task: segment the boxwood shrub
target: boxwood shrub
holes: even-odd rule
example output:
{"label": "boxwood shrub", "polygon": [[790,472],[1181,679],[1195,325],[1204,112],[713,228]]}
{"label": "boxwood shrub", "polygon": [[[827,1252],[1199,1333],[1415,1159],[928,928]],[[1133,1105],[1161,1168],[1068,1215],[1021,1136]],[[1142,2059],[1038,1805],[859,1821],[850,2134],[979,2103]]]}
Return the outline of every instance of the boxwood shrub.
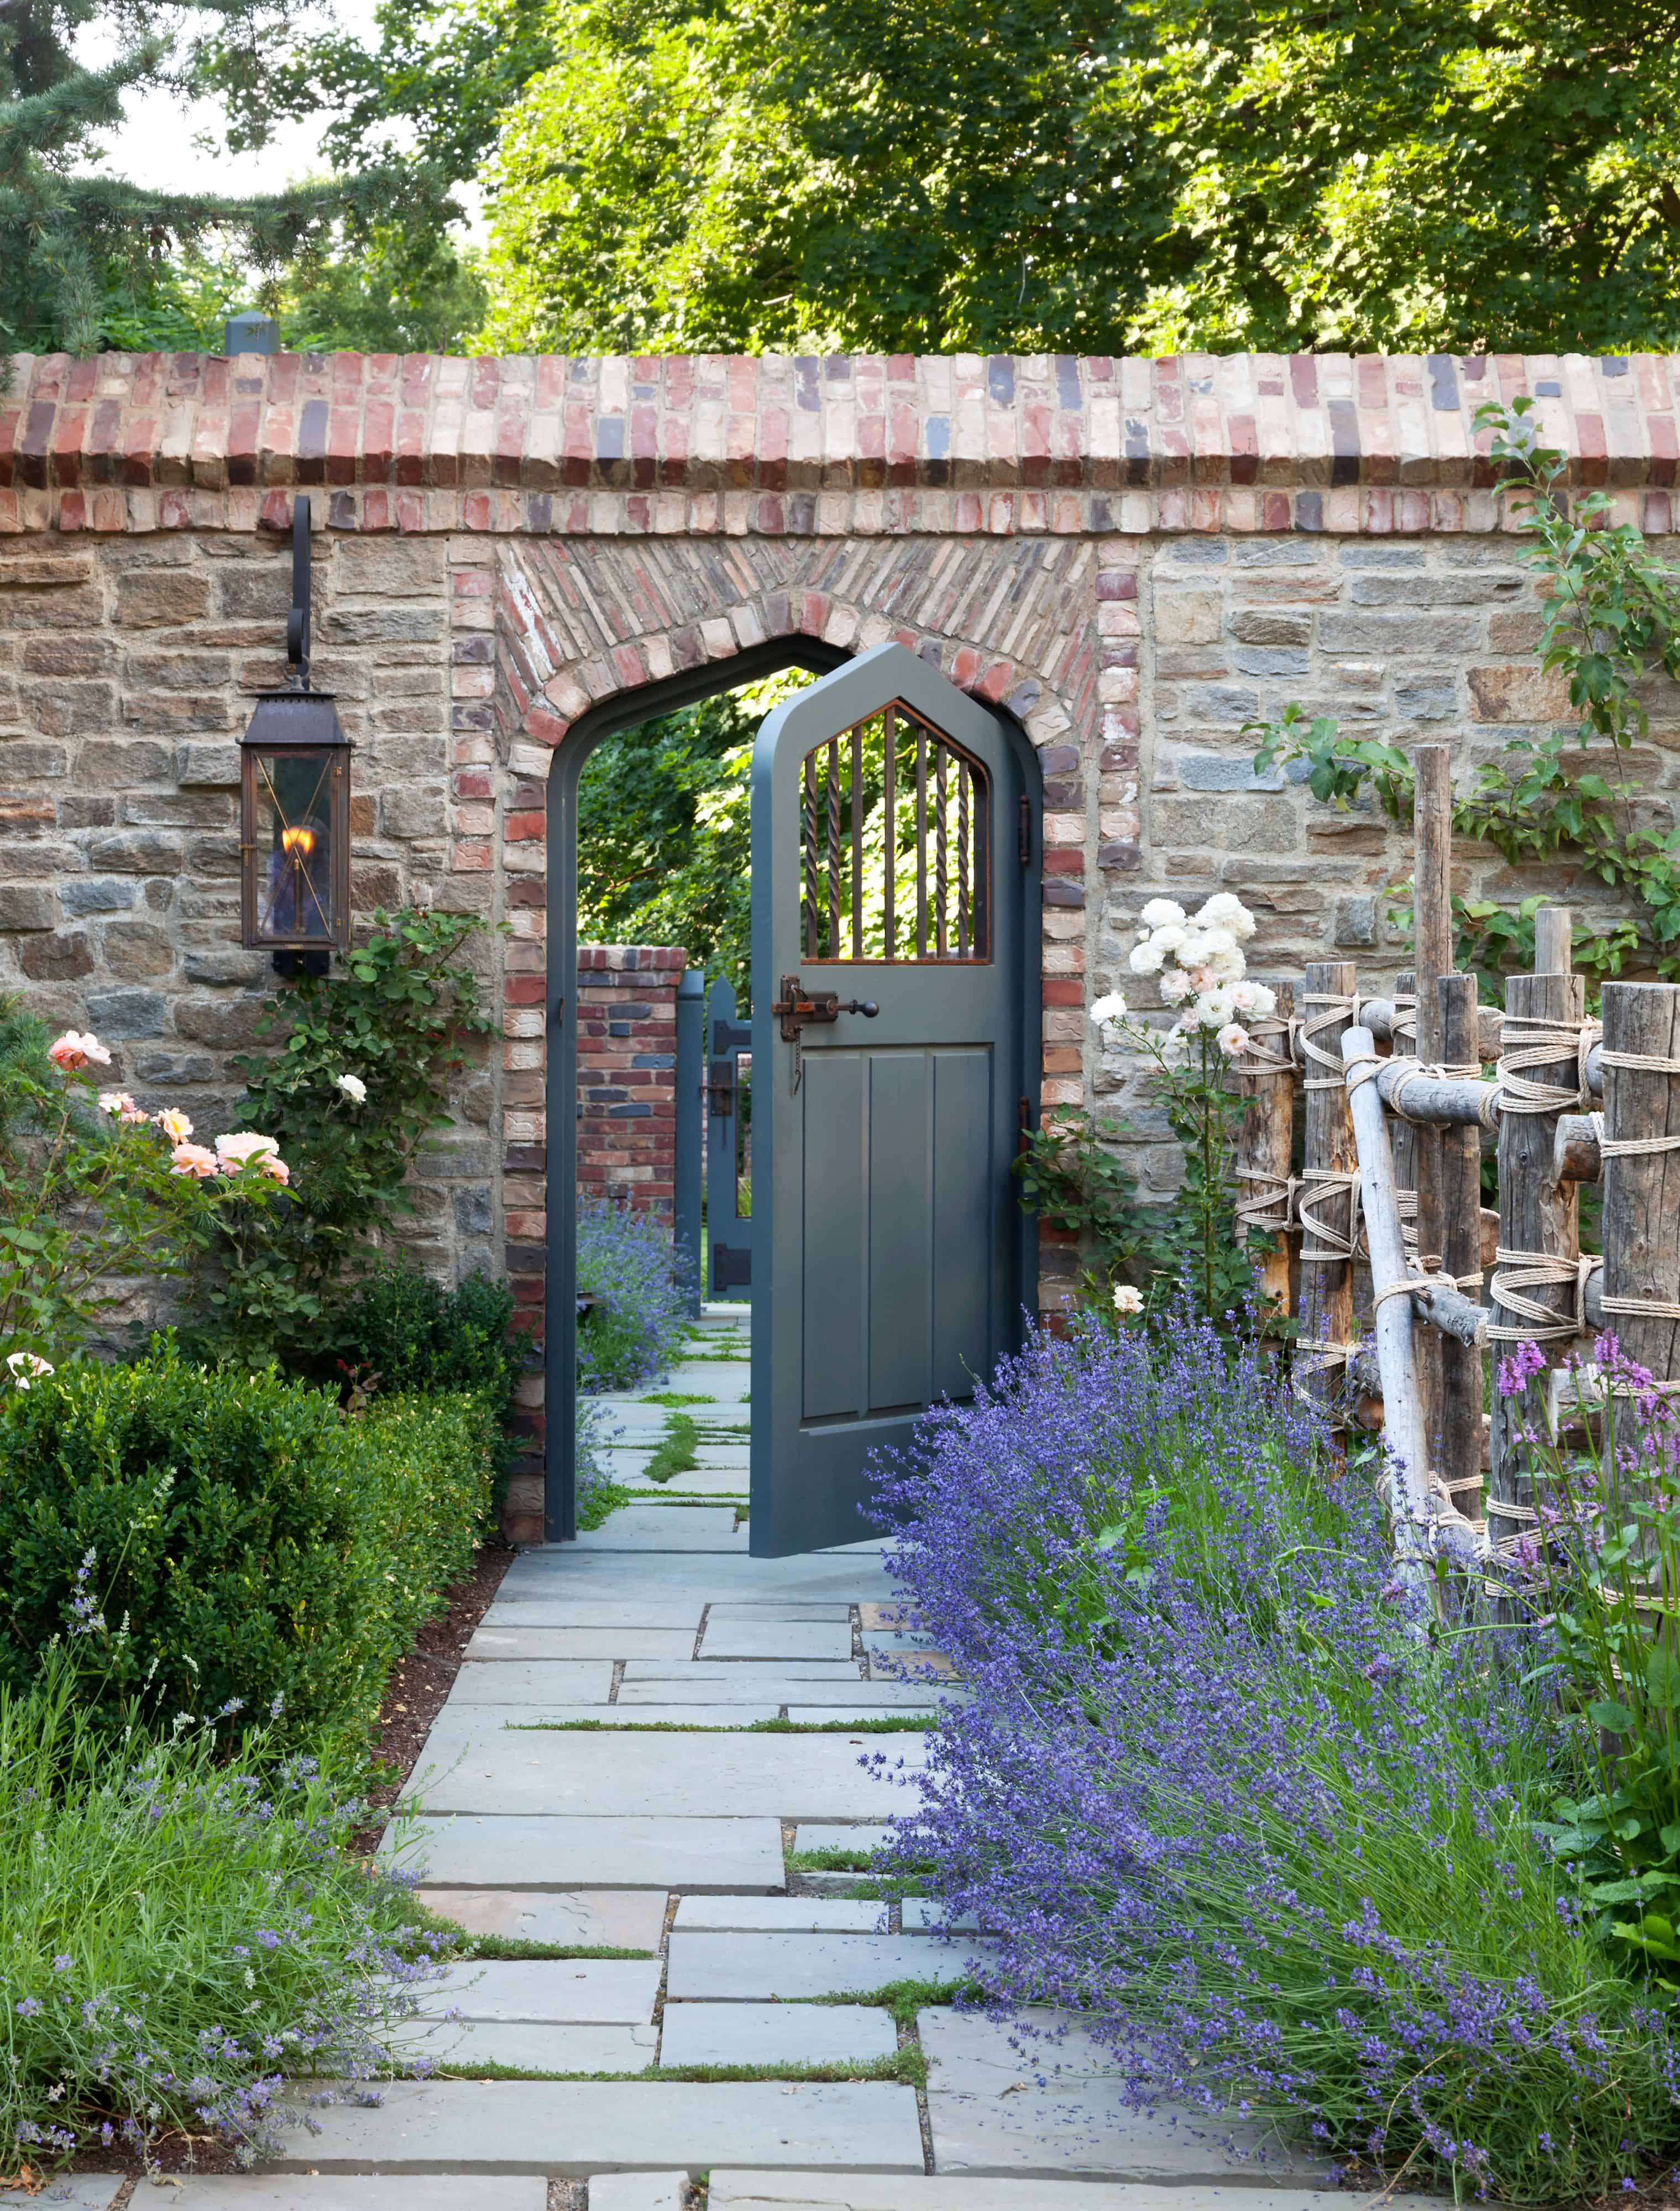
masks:
{"label": "boxwood shrub", "polygon": [[350,1726],[376,1708],[387,1675],[447,1585],[467,1571],[490,1503],[494,1420],[472,1394],[385,1399],[351,1418],[328,1392],[272,1373],[193,1366],[165,1343],[132,1366],[76,1365],[27,1390],[6,1390],[0,1410],[0,1681],[21,1688],[33,1680],[55,1639],[74,1654],[83,1693],[119,1709],[137,1699],[149,1717],[212,1714],[236,1699],[257,1718],[280,1699],[288,1738]]}

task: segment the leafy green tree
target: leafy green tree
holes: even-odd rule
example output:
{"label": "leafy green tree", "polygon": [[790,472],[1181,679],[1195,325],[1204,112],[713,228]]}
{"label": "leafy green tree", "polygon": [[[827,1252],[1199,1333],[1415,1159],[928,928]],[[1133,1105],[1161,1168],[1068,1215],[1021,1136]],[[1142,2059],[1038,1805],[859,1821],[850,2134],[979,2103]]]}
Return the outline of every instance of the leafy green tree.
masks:
{"label": "leafy green tree", "polygon": [[728,977],[743,1007],[750,1000],[750,753],[759,723],[772,706],[810,681],[803,673],[791,672],[722,694],[602,741],[583,770],[579,798],[579,932],[581,942],[680,944],[710,978]]}
{"label": "leafy green tree", "polygon": [[[258,269],[307,261],[377,221],[411,227],[438,198],[431,173],[417,164],[365,163],[353,179],[307,183],[277,194],[237,197],[160,192],[136,186],[100,167],[99,135],[120,123],[124,92],[163,83],[184,88],[195,51],[250,35],[253,0],[6,0],[0,10],[0,356],[17,348],[88,353],[109,342],[131,342],[136,324],[157,316],[166,329],[200,328],[205,318],[196,272],[175,268],[179,256],[230,254]],[[102,34],[114,43],[112,59],[93,67],[78,58],[77,40]]]}
{"label": "leafy green tree", "polygon": [[946,0],[718,0],[701,9],[577,0],[552,10],[556,58],[531,79],[506,119],[494,181],[488,342],[517,348],[1040,350],[1666,348],[1680,330],[1680,262],[1671,53],[1680,21],[1670,0],[1635,0],[1618,9],[1513,0],[1151,0],[1119,9],[1075,0],[1010,0],[982,14]]}

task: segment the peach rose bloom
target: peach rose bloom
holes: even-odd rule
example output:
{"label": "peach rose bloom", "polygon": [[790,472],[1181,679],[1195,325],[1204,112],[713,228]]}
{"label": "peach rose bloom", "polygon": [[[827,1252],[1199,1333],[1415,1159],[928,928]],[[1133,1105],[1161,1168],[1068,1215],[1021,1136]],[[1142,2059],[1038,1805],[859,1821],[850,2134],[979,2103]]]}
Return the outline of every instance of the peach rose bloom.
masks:
{"label": "peach rose bloom", "polygon": [[221,1164],[215,1153],[203,1146],[185,1142],[176,1146],[172,1154],[172,1171],[174,1174],[203,1179],[214,1177],[220,1172]]}
{"label": "peach rose bloom", "polygon": [[187,1115],[179,1109],[167,1109],[155,1116],[155,1126],[175,1145],[185,1144],[192,1136],[194,1124]]}
{"label": "peach rose bloom", "polygon": [[66,1030],[48,1046],[48,1056],[62,1070],[74,1071],[91,1063],[109,1065],[111,1055],[93,1033]]}

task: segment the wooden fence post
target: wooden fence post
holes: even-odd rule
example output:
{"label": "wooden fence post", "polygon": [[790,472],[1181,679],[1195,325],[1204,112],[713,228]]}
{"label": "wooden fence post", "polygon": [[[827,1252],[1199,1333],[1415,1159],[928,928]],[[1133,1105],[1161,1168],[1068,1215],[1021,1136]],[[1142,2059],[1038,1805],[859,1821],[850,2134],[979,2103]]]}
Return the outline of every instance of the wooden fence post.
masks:
{"label": "wooden fence post", "polygon": [[1328,1406],[1341,1392],[1352,1349],[1354,1307],[1352,1258],[1357,1240],[1357,1160],[1340,1043],[1349,1027],[1357,969],[1350,961],[1319,961],[1306,966],[1301,1026],[1305,1073],[1305,1162],[1299,1210],[1301,1230],[1301,1334],[1297,1343],[1297,1372],[1304,1392]]}
{"label": "wooden fence post", "polygon": [[[1573,918],[1566,908],[1542,908],[1536,919],[1536,973],[1507,978],[1500,1075],[1501,1094],[1498,1148],[1500,1233],[1489,1336],[1496,1367],[1518,1340],[1535,1340],[1544,1348],[1549,1365],[1575,1337],[1579,1244],[1575,1186],[1559,1184],[1554,1172],[1556,1124],[1562,1113],[1576,1108],[1579,1094],[1579,1033],[1585,1010],[1585,982],[1569,972]],[[1533,1524],[1532,1489],[1514,1440],[1519,1427],[1542,1427],[1548,1415],[1544,1378],[1513,1399],[1494,1395],[1488,1507],[1490,1535],[1495,1551],[1524,1536]]]}
{"label": "wooden fence post", "polygon": [[1235,1167],[1238,1221],[1243,1230],[1256,1229],[1273,1238],[1273,1248],[1258,1267],[1258,1291],[1280,1317],[1289,1311],[1291,1178],[1293,1156],[1295,1059],[1290,1049],[1289,1024],[1294,1001],[1293,986],[1287,983],[1277,985],[1276,1014],[1245,1021],[1251,1043],[1236,1062],[1244,1109],[1239,1133]]}
{"label": "wooden fence post", "polygon": [[1671,1383],[1680,1371],[1680,987],[1656,984],[1606,983],[1603,995],[1604,1133],[1600,1143],[1604,1163],[1604,1324],[1627,1357],[1648,1370],[1659,1384]]}
{"label": "wooden fence post", "polygon": [[[1484,1380],[1481,1350],[1444,1336],[1440,1339],[1441,1382],[1439,1479],[1451,1502],[1471,1522],[1480,1521]],[[1482,1286],[1480,1190],[1481,1131],[1478,1124],[1441,1127],[1439,1134],[1443,1270],[1471,1295]],[[1480,1076],[1477,983],[1473,975],[1444,974],[1437,984],[1442,1061],[1450,1074],[1473,1079]]]}

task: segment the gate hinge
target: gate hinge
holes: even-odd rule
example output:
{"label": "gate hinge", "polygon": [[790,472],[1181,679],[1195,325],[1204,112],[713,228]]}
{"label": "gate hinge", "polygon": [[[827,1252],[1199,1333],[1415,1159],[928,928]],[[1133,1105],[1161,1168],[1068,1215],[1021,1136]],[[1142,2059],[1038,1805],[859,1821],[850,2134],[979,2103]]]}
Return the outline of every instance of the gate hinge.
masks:
{"label": "gate hinge", "polygon": [[1018,800],[1017,819],[1019,863],[1023,867],[1030,864],[1032,854],[1032,824],[1030,799],[1023,793]]}

